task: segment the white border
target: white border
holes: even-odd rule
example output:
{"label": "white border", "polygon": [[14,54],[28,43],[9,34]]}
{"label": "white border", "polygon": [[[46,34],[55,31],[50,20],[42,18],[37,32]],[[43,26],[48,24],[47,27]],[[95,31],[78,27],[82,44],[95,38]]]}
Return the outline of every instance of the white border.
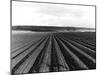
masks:
{"label": "white border", "polygon": [[[10,75],[10,0],[0,0],[0,61],[1,59],[0,64],[0,74],[3,75]],[[47,73],[38,73],[42,75],[65,75],[67,74],[72,75],[76,75],[74,74],[79,75],[99,75],[100,69],[100,57],[99,59],[100,55],[100,46],[99,48],[100,42],[99,43],[100,39],[100,32],[99,34],[100,30],[100,0],[36,0],[39,1],[45,1],[50,2],[65,3],[80,4],[96,5],[97,7],[97,27],[96,25],[97,31],[97,68],[96,70],[92,70],[76,71],[63,72]],[[34,75],[38,75],[38,74],[34,74]],[[30,73],[29,75],[31,75]]]}

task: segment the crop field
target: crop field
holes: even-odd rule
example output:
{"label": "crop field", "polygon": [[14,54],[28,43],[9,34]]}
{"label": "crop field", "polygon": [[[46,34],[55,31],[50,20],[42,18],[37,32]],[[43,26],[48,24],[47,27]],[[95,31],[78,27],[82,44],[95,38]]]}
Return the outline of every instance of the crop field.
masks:
{"label": "crop field", "polygon": [[14,34],[13,32],[12,37],[12,42],[11,59],[11,65],[12,75],[15,75],[16,73],[20,74],[33,73],[50,72],[54,72],[69,71],[82,70],[95,69],[96,67],[96,36],[95,32],[40,32],[42,33],[38,32],[34,33],[30,32],[29,33],[19,34],[20,33]]}
{"label": "crop field", "polygon": [[34,41],[34,42],[41,38],[42,36],[46,34],[47,33],[35,32],[30,32],[26,31],[28,32],[24,32],[18,31],[20,32],[16,31],[14,32],[13,30],[12,35],[12,50],[15,48],[22,46],[22,45],[32,41]]}

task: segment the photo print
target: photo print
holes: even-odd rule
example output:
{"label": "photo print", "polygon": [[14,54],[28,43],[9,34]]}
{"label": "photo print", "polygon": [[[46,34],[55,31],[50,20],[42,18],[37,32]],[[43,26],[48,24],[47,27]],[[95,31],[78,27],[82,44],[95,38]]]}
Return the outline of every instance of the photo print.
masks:
{"label": "photo print", "polygon": [[96,6],[94,5],[71,4],[63,3],[43,2],[42,2],[31,0],[12,0],[11,3],[11,22],[12,20],[11,27],[11,74],[14,75],[40,73],[56,72],[73,71],[87,70],[96,69],[96,20],[95,22],[96,14]]}

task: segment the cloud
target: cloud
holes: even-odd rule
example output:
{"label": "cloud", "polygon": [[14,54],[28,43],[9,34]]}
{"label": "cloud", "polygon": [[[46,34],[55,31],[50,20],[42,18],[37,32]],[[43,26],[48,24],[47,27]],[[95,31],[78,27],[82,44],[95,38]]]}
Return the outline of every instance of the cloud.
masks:
{"label": "cloud", "polygon": [[70,15],[76,17],[81,17],[83,13],[83,11],[78,9],[76,9],[74,8],[76,7],[72,8],[74,6],[68,5],[57,5],[51,4],[53,5],[47,4],[49,5],[43,5],[45,6],[41,8],[38,12],[38,13],[42,13],[43,14],[55,16],[60,17],[69,16]]}
{"label": "cloud", "polygon": [[33,3],[21,2],[13,2],[12,5],[13,9],[12,7],[12,20],[13,18],[12,23],[14,25],[36,25],[45,26],[43,25],[52,26],[72,26],[76,27],[74,26],[85,27],[90,27],[94,28],[95,26],[95,8],[90,6],[85,6],[71,5],[55,4],[38,3]]}

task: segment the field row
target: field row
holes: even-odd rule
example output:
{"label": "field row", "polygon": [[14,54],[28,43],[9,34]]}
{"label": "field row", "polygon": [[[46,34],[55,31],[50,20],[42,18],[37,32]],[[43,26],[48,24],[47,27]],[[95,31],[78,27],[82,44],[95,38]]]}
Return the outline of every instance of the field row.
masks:
{"label": "field row", "polygon": [[29,42],[24,45],[21,46],[13,49],[11,53],[11,63],[12,75],[14,75],[16,73],[31,73],[48,72],[52,72],[65,71],[80,70],[95,69],[96,67],[96,52],[95,41],[89,40],[83,39],[85,38],[81,38],[78,36],[76,37],[75,35],[67,33],[49,33],[45,35],[44,35],[39,39],[36,42],[32,41]]}

